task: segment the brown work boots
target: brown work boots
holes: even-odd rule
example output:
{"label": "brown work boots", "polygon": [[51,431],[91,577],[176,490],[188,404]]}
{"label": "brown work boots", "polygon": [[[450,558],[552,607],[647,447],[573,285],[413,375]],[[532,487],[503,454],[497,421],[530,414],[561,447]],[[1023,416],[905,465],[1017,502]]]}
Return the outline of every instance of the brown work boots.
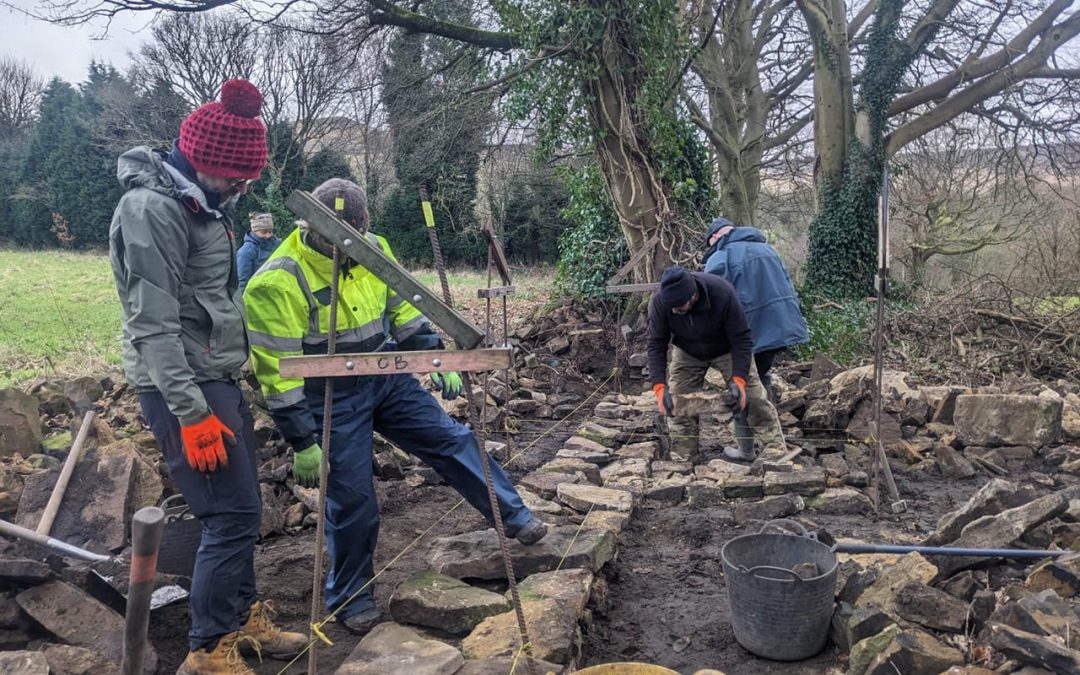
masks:
{"label": "brown work boots", "polygon": [[300,633],[282,631],[273,621],[274,611],[269,602],[256,601],[250,609],[248,620],[238,631],[223,636],[212,651],[198,650],[190,652],[178,670],[176,675],[254,675],[255,671],[250,668],[241,654],[241,650],[258,655],[260,659],[264,654],[273,658],[290,658],[301,652],[308,643],[308,638]]}
{"label": "brown work boots", "polygon": [[200,649],[190,652],[177,671],[176,675],[254,675],[255,671],[250,668],[240,653],[240,641],[251,641],[237,631],[223,636],[213,650],[208,651]]}
{"label": "brown work boots", "polygon": [[292,658],[302,651],[309,641],[307,637],[300,633],[283,631],[274,623],[273,619],[275,612],[269,601],[257,601],[251,606],[248,621],[239,629],[241,635],[250,639],[258,644],[257,652],[272,658]]}

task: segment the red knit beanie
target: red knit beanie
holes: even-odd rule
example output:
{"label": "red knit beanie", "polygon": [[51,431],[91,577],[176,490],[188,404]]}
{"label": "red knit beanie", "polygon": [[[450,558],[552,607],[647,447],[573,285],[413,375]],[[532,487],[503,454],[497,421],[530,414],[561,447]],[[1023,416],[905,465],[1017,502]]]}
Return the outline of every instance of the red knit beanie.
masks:
{"label": "red knit beanie", "polygon": [[227,81],[221,87],[220,102],[209,102],[194,110],[180,125],[179,149],[195,169],[208,175],[229,179],[257,179],[267,161],[266,129],[259,117],[263,97],[255,86],[246,80],[236,79]]}

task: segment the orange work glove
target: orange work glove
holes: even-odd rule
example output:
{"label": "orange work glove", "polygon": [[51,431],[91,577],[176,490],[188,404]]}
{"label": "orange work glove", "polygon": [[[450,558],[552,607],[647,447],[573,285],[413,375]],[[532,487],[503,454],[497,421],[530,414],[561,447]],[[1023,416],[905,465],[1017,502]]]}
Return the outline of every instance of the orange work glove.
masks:
{"label": "orange work glove", "polygon": [[233,432],[214,415],[210,414],[207,418],[199,422],[181,427],[181,436],[187,459],[191,468],[205,473],[216,471],[219,465],[223,468],[227,466],[228,459],[225,447],[225,443],[235,447],[236,441]]}
{"label": "orange work glove", "polygon": [[747,405],[747,398],[745,389],[746,383],[743,377],[737,376],[733,376],[729,381],[729,395],[731,400],[730,404],[732,408],[738,407],[740,411],[745,410]]}
{"label": "orange work glove", "polygon": [[652,388],[657,399],[659,409],[662,415],[668,416],[672,416],[674,412],[674,405],[666,384],[662,383],[655,383]]}

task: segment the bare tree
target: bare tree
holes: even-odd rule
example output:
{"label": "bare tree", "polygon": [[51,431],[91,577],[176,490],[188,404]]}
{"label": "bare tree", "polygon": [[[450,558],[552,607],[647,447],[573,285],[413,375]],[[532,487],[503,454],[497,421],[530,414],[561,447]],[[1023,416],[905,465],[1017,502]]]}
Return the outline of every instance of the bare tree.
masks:
{"label": "bare tree", "polygon": [[[725,215],[739,222],[754,224],[763,170],[804,169],[805,165],[786,166],[794,154],[812,139],[807,131],[813,119],[813,54],[805,21],[792,0],[703,0],[692,36],[702,46],[692,63],[690,76],[683,80],[684,99],[694,122],[703,131],[714,151],[718,186]],[[872,2],[851,17],[845,29],[850,35],[864,34]]]}
{"label": "bare tree", "polygon": [[257,27],[235,14],[225,12],[210,14],[174,14],[165,16],[155,22],[151,30],[152,40],[145,43],[131,56],[136,68],[145,72],[151,79],[156,78],[168,82],[177,93],[184,97],[192,108],[216,99],[221,83],[226,80],[236,78],[252,79],[260,56]]}
{"label": "bare tree", "polygon": [[1034,191],[1043,185],[1037,174],[1038,159],[1030,147],[1013,147],[1010,139],[986,121],[975,118],[972,125],[951,123],[914,141],[907,150],[895,156],[893,162],[898,168],[890,193],[900,259],[917,285],[926,282],[927,264],[934,256],[956,256],[972,254],[989,247],[1014,242],[1030,233],[1043,207]]}
{"label": "bare tree", "polygon": [[0,139],[6,139],[25,131],[34,120],[46,84],[44,80],[29,63],[10,56],[2,56],[0,60]]}
{"label": "bare tree", "polygon": [[145,44],[133,55],[137,77],[165,81],[193,107],[216,99],[222,82],[232,78],[249,79],[258,85],[264,97],[262,117],[272,129],[288,128],[288,133],[271,133],[269,138],[276,161],[271,170],[282,171],[289,162],[306,160],[311,144],[318,141],[323,148],[346,107],[348,77],[344,75],[346,60],[330,36],[321,35],[300,24],[262,25],[236,10],[209,14],[192,13],[167,15],[158,20],[152,30],[154,40]]}

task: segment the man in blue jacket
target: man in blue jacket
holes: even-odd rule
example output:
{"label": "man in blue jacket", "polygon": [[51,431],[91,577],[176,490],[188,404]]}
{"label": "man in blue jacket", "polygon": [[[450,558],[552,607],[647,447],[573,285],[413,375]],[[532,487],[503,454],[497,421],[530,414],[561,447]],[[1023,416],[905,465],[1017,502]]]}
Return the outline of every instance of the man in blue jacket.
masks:
{"label": "man in blue jacket", "polygon": [[237,264],[239,288],[242,295],[249,280],[280,244],[281,240],[274,235],[274,228],[272,214],[268,213],[252,213],[250,217],[250,232],[245,235],[243,243],[237,253]]}
{"label": "man in blue jacket", "polygon": [[710,224],[706,237],[709,247],[706,253],[705,272],[723,277],[735,288],[752,335],[754,358],[757,372],[771,399],[774,399],[770,372],[776,355],[786,348],[809,341],[808,329],[800,311],[799,301],[789,275],[775,249],[768,244],[764,234],[754,227],[737,227],[728,219],[719,217]]}

